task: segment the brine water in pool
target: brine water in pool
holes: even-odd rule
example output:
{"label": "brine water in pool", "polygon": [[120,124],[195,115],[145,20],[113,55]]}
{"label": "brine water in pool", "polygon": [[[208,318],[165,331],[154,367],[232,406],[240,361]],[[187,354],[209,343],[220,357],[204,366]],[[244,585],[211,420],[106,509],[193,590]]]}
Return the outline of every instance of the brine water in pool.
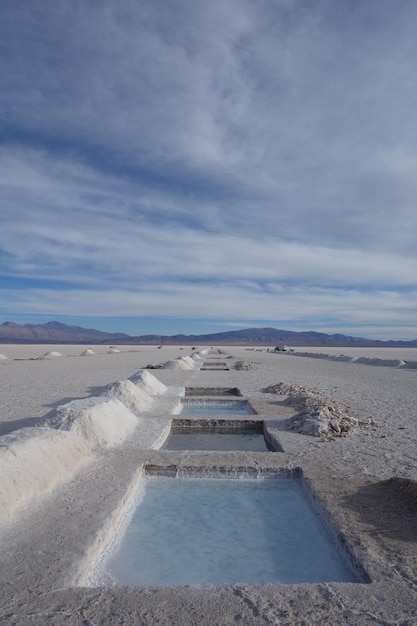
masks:
{"label": "brine water in pool", "polygon": [[167,450],[196,450],[229,451],[247,451],[262,452],[273,451],[268,447],[262,432],[197,432],[175,432],[174,430],[164,447]]}
{"label": "brine water in pool", "polygon": [[340,582],[358,582],[335,543],[308,502],[298,481],[293,479],[269,479],[265,480],[156,478],[147,480],[143,499],[137,508],[116,552],[107,557],[102,567],[101,575],[119,585],[156,586],[213,583],[292,583],[329,581]]}
{"label": "brine water in pool", "polygon": [[184,400],[182,406],[181,415],[214,415],[226,415],[231,414],[236,415],[244,415],[255,414],[248,402],[244,401],[238,401],[201,400]]}

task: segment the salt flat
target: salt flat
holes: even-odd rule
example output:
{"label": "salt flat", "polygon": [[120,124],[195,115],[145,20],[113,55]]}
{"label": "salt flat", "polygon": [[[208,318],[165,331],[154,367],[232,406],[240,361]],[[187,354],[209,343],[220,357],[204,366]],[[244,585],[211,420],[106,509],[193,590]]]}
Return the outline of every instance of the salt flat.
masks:
{"label": "salt flat", "polygon": [[[0,621],[5,624],[344,624],[392,624],[411,625],[417,623],[417,461],[416,370],[252,350],[241,347],[221,347],[230,370],[156,369],[148,370],[171,390],[171,395],[155,398],[151,409],[138,416],[138,427],[121,442],[110,448],[93,447],[77,471],[20,508],[12,523],[5,521],[0,528]],[[183,472],[200,470],[258,472],[299,468],[369,579],[367,583],[332,583],[289,585],[220,584],[200,587],[138,588],[88,586],[91,569],[102,547],[123,522],[123,515],[134,500],[143,465]],[[108,353],[109,346],[2,346],[0,351],[10,359],[0,361],[0,443],[26,426],[35,426],[60,406],[75,400],[100,397],[111,383],[128,379],[149,363],[160,363],[191,354],[191,347],[118,346],[120,353]],[[218,387],[238,387],[283,447],[284,453],[250,453],[182,452],[151,449],[151,444],[166,432],[179,394],[185,386]],[[289,422],[296,409],[283,403],[286,398],[266,390],[281,382],[308,388],[320,396],[348,406],[360,425],[348,436],[329,438],[312,437],[289,429]],[[296,350],[417,362],[417,350],[403,349],[323,349],[301,348]],[[234,369],[238,360],[246,363],[249,369]],[[39,358],[49,352],[60,352],[62,356]],[[96,353],[90,356],[80,356],[89,347]]]}

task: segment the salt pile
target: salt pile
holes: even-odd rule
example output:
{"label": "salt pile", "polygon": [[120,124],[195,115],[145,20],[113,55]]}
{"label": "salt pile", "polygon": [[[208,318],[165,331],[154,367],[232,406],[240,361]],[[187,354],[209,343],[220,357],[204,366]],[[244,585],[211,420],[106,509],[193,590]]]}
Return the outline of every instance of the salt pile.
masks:
{"label": "salt pile", "polygon": [[80,436],[92,446],[98,446],[106,448],[110,448],[120,444],[133,432],[139,422],[138,418],[119,400],[115,398],[99,397],[92,397],[85,399],[72,401],[57,408],[53,416],[45,419],[43,423],[49,427],[72,432]]}
{"label": "salt pile", "polygon": [[372,360],[372,358],[370,357],[360,357],[356,359],[355,358],[355,363],[360,364],[370,364]]}
{"label": "salt pile", "polygon": [[93,459],[91,448],[86,441],[72,433],[39,427],[30,427],[21,429],[0,438],[0,521],[9,521],[15,512],[23,506],[30,504],[41,496],[50,492],[57,486],[70,479],[84,464]]}
{"label": "salt pile", "polygon": [[109,354],[113,354],[120,353],[120,350],[114,347],[110,347],[107,353]]}
{"label": "salt pile", "polygon": [[257,367],[256,363],[247,361],[237,361],[233,367],[237,370],[244,371],[248,371],[255,370]]}
{"label": "salt pile", "polygon": [[417,361],[408,361],[410,362],[405,362],[405,363],[402,367],[402,369],[417,369]]}
{"label": "salt pile", "polygon": [[159,381],[156,377],[146,370],[141,370],[133,375],[130,379],[135,385],[151,396],[163,395],[167,391],[167,387],[163,383]]}
{"label": "salt pile", "polygon": [[288,396],[283,404],[293,407],[300,412],[289,420],[289,429],[304,434],[331,439],[349,434],[359,425],[359,421],[349,415],[350,407],[338,402],[329,399],[304,387],[283,383],[265,388],[265,392]]}
{"label": "salt pile", "polygon": [[161,368],[164,369],[188,370],[192,369],[194,365],[191,365],[186,361],[184,357],[180,357],[180,358],[174,360],[170,360],[162,364]]}
{"label": "salt pile", "polygon": [[406,362],[400,359],[391,359],[368,357],[358,357],[356,358],[345,355],[336,356],[325,353],[301,352],[293,352],[294,356],[298,356],[319,359],[326,359],[334,361],[348,362],[352,362],[356,364],[363,364],[376,366],[400,368],[405,366]]}
{"label": "salt pile", "polygon": [[405,365],[405,361],[398,359],[388,359],[376,358],[372,358],[369,364],[371,365],[387,367],[401,367]]}
{"label": "salt pile", "polygon": [[81,354],[81,356],[91,356],[95,354],[93,350],[92,349],[88,349],[84,351]]}
{"label": "salt pile", "polygon": [[149,409],[153,402],[153,398],[142,388],[133,383],[131,380],[124,380],[113,384],[108,387],[104,394],[105,397],[116,398],[125,406],[136,415],[140,414],[140,413]]}
{"label": "salt pile", "polygon": [[55,358],[60,357],[63,355],[58,351],[48,351],[50,352],[46,352],[43,356],[46,358]]}
{"label": "salt pile", "polygon": [[0,361],[4,360],[8,360],[8,357],[3,354],[0,354]]}
{"label": "salt pile", "polygon": [[180,359],[189,365],[190,365],[191,369],[193,366],[194,368],[195,362],[190,356],[182,356],[184,357],[180,357]]}

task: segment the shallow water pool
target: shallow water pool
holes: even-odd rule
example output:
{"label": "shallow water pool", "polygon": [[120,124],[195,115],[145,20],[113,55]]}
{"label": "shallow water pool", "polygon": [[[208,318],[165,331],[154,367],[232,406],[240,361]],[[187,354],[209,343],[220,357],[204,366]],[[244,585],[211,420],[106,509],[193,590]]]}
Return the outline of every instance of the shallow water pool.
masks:
{"label": "shallow water pool", "polygon": [[167,450],[196,450],[229,451],[246,451],[265,452],[271,450],[267,445],[262,432],[230,432],[226,433],[212,432],[175,432],[174,430],[164,447]]}
{"label": "shallow water pool", "polygon": [[219,400],[196,400],[188,399],[182,401],[182,407],[180,411],[181,415],[248,415],[255,413],[247,401]]}
{"label": "shallow water pool", "polygon": [[326,581],[357,582],[353,571],[306,498],[299,481],[295,479],[268,479],[264,480],[147,478],[143,500],[137,508],[116,552],[108,556],[103,563],[101,575],[119,585],[158,586],[222,582],[226,583],[293,583]]}

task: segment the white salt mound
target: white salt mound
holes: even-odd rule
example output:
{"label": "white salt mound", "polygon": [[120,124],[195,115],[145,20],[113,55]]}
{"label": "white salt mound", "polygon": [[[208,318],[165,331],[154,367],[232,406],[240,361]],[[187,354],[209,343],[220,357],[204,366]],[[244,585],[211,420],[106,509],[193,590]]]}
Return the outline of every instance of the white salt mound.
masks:
{"label": "white salt mound", "polygon": [[50,352],[46,352],[43,356],[46,358],[55,358],[60,357],[63,355],[58,351],[48,351]]}
{"label": "white salt mound", "polygon": [[84,464],[93,459],[91,448],[86,441],[72,433],[39,427],[30,427],[17,430],[0,438],[0,522],[9,521],[17,510],[38,501],[40,496],[48,494],[57,486],[70,479]]}
{"label": "white salt mound", "polygon": [[417,369],[417,361],[407,361],[409,362],[405,362],[405,364],[401,366],[404,369]]}
{"label": "white salt mound", "polygon": [[161,368],[164,369],[187,370],[193,369],[192,368],[192,366],[191,366],[185,361],[180,358],[174,360],[170,360],[162,364]]}
{"label": "white salt mound", "polygon": [[180,358],[182,359],[181,360],[185,362],[192,367],[194,367],[195,363],[193,359],[189,356],[184,356]]}
{"label": "white salt mound", "polygon": [[80,356],[91,356],[95,354],[93,350],[92,349],[88,349],[86,350],[80,354],[82,355]]}
{"label": "white salt mound", "polygon": [[133,432],[139,422],[138,418],[119,400],[115,398],[99,397],[92,397],[80,400],[75,400],[57,408],[53,416],[45,419],[44,424],[49,427],[69,431],[80,436],[92,446],[111,448],[120,444]]}
{"label": "white salt mound", "polygon": [[294,355],[299,356],[303,356],[311,358],[326,359],[334,361],[338,361],[353,362],[357,364],[363,364],[376,366],[391,367],[404,367],[405,361],[398,359],[387,359],[367,357],[361,357],[355,358],[344,355],[336,356],[330,355],[323,353],[296,352]]}
{"label": "white salt mound", "polygon": [[257,364],[253,362],[245,361],[237,361],[234,366],[235,369],[238,370],[242,371],[246,370],[247,371],[254,370],[257,368]]}
{"label": "white salt mound", "polygon": [[138,387],[144,391],[151,396],[156,396],[165,394],[167,390],[167,387],[155,377],[155,376],[145,369],[139,371],[129,379]]}
{"label": "white salt mound", "polygon": [[372,358],[370,364],[372,365],[390,367],[400,367],[404,365],[405,361],[398,359],[392,359]]}
{"label": "white salt mound", "polygon": [[371,365],[375,366],[396,367],[402,367],[406,362],[398,359],[385,359],[379,358],[363,357],[359,357],[354,361],[355,363]]}
{"label": "white salt mound", "polygon": [[8,357],[3,354],[0,354],[0,361],[3,360],[8,360]]}
{"label": "white salt mound", "polygon": [[282,382],[275,385],[271,385],[262,391],[269,393],[274,393],[287,396],[283,404],[294,407],[299,412],[289,419],[289,429],[303,434],[331,439],[351,434],[359,424],[358,420],[350,416],[350,407],[339,402],[327,398],[319,393],[302,386]]}
{"label": "white salt mound", "polygon": [[150,408],[153,403],[153,398],[145,391],[141,388],[137,386],[130,380],[124,380],[113,384],[108,387],[104,394],[104,396],[118,399],[125,406],[136,415],[137,415]]}
{"label": "white salt mound", "polygon": [[107,353],[109,354],[113,354],[120,353],[120,350],[116,348],[112,347],[110,347]]}

